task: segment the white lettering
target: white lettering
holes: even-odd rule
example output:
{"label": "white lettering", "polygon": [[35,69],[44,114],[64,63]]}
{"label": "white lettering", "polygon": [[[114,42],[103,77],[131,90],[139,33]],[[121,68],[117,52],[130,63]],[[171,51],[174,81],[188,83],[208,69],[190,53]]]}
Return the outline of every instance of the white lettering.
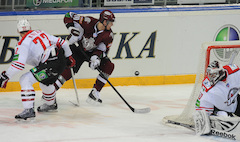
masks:
{"label": "white lettering", "polygon": [[43,0],[43,3],[72,3],[74,1],[72,0]]}

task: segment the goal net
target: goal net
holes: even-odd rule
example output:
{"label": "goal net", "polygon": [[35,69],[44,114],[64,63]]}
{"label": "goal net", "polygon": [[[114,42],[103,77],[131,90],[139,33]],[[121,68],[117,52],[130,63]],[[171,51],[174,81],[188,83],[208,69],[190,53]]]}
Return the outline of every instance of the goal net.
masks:
{"label": "goal net", "polygon": [[210,62],[211,62],[215,60],[219,61],[219,62],[221,66],[229,64],[236,64],[240,67],[240,55],[239,50],[240,52],[240,41],[217,41],[215,42],[211,42],[203,43],[202,46],[199,60],[197,72],[195,82],[195,84],[190,97],[186,106],[183,111],[180,115],[168,116],[167,116],[163,118],[163,122],[168,125],[169,124],[176,124],[173,126],[175,126],[179,125],[187,127],[194,128],[194,124],[193,115],[195,111],[195,104],[200,92],[202,81],[204,78],[206,69]]}

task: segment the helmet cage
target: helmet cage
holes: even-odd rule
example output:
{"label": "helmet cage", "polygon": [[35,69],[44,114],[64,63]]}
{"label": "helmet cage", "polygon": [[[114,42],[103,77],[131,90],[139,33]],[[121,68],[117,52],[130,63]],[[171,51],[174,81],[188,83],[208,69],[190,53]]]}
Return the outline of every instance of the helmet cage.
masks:
{"label": "helmet cage", "polygon": [[206,74],[209,79],[209,80],[211,84],[211,85],[215,85],[218,81],[222,80],[225,75],[224,73],[224,69],[221,67],[219,65],[218,61],[213,61],[208,67],[206,71]]}

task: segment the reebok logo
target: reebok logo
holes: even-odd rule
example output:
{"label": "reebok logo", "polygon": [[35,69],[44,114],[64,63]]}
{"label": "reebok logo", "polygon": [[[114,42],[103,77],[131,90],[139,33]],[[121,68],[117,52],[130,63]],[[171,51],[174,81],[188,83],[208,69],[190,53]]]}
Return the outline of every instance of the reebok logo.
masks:
{"label": "reebok logo", "polygon": [[211,132],[210,132],[212,135],[221,137],[229,139],[236,140],[235,136],[236,137],[237,136],[233,134],[229,134],[225,132],[221,132],[216,130],[211,130]]}

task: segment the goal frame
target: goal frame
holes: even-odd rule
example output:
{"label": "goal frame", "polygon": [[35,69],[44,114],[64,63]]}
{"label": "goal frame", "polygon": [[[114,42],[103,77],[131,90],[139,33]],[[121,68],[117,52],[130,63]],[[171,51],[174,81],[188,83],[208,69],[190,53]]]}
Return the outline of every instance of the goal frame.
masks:
{"label": "goal frame", "polygon": [[[221,65],[231,64],[234,62],[233,61],[237,60],[239,64],[238,64],[240,67],[240,41],[214,41],[212,42],[207,42],[203,43],[201,47],[201,51],[199,56],[198,67],[196,75],[194,87],[193,87],[191,95],[184,109],[181,114],[177,115],[169,116],[165,116],[162,120],[163,123],[170,126],[177,127],[179,126],[188,128],[194,130],[194,126],[193,115],[195,111],[195,104],[201,89],[202,81],[206,75],[206,70],[208,66],[211,61],[212,56],[214,56],[212,52],[220,49],[221,50],[228,49],[230,52],[233,51],[229,57]],[[234,51],[237,51],[237,54],[233,54]],[[239,59],[234,57],[238,57],[239,55]]]}

